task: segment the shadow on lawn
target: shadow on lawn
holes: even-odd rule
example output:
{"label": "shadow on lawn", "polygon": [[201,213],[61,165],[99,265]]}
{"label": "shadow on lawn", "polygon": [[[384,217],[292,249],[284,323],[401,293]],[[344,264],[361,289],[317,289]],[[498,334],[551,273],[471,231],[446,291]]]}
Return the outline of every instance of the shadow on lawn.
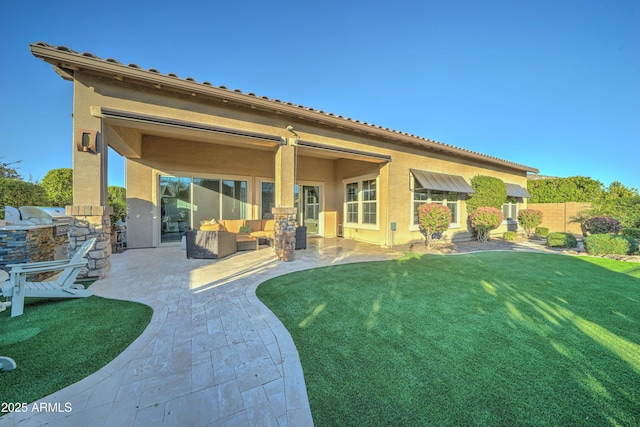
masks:
{"label": "shadow on lawn", "polygon": [[[640,415],[638,396],[634,396],[634,384],[640,384],[640,345],[624,336],[625,332],[637,339],[639,335],[628,332],[640,330],[640,309],[636,306],[626,306],[627,314],[615,309],[619,307],[614,299],[591,301],[592,305],[599,305],[601,309],[593,311],[593,306],[587,308],[582,304],[576,304],[569,298],[557,295],[551,298],[536,296],[536,289],[529,290],[507,279],[480,280],[480,285],[487,294],[501,299],[510,319],[512,328],[524,327],[532,331],[564,358],[571,362],[570,377],[603,408],[603,413],[596,414],[614,425],[638,422]],[[640,269],[634,268],[615,272],[581,258],[561,258],[562,265],[551,264],[546,271],[534,273],[551,288],[564,284],[583,287],[582,292],[591,292],[596,296],[598,289],[621,287],[624,282],[630,284],[626,291],[620,289],[612,291],[614,295],[638,302],[631,296],[640,290],[640,279],[634,276]],[[593,360],[593,352],[583,352],[584,345],[576,335],[586,337],[606,352],[610,358],[627,364],[626,375],[615,375],[602,360]],[[566,272],[569,266],[593,272],[592,276],[586,273],[587,281],[574,280]],[[636,406],[636,413],[628,413],[621,410],[616,401],[627,401],[630,407]],[[614,276],[614,280],[598,282],[599,272]],[[477,262],[483,264],[480,254]],[[611,330],[607,326],[614,328],[618,333]],[[551,260],[558,261],[557,256]],[[576,312],[586,313],[581,315]]]}
{"label": "shadow on lawn", "polygon": [[640,421],[640,407],[637,384],[640,380],[640,310],[636,301],[640,283],[630,267],[612,260],[592,261],[554,254],[499,252],[487,252],[452,256],[409,253],[397,260],[327,267],[281,276],[259,286],[256,294],[274,311],[291,333],[302,359],[314,420],[320,425],[356,423],[366,419],[374,423],[485,425],[637,425]]}

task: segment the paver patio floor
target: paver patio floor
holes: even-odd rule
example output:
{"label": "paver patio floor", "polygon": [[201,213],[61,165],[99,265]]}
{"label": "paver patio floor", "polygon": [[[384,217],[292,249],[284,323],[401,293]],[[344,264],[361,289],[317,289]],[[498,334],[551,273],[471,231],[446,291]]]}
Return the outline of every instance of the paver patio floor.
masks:
{"label": "paver patio floor", "polygon": [[296,251],[294,262],[277,261],[272,248],[237,253],[221,260],[188,260],[179,246],[131,250],[111,256],[112,269],[106,276],[91,287],[98,296],[143,302],[154,309],[151,323],[140,337],[113,361],[92,375],[39,401],[51,404],[71,404],[71,412],[36,412],[8,414],[0,418],[0,426],[182,426],[285,426],[300,427],[313,425],[302,371],[298,354],[290,335],[281,323],[255,296],[256,287],[267,279],[294,271],[340,263],[390,259],[400,256],[402,252],[342,239],[308,239],[309,249]]}

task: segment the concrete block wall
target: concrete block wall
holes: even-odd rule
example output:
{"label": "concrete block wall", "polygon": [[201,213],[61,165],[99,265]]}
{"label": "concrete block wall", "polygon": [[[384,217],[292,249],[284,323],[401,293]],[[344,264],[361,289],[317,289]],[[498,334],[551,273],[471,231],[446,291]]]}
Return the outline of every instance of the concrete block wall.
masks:
{"label": "concrete block wall", "polygon": [[549,232],[566,232],[574,234],[581,235],[582,233],[579,223],[572,223],[571,218],[578,215],[580,211],[591,208],[591,203],[565,202],[567,203],[529,203],[526,208],[543,211],[543,221],[541,226],[549,228]]}

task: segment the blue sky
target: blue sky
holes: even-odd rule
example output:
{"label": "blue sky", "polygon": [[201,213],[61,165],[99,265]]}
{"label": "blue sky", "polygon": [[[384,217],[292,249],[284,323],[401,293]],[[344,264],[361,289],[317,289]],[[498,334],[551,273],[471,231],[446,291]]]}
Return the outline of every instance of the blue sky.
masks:
{"label": "blue sky", "polygon": [[[108,2],[21,0],[0,4],[0,37],[4,61],[0,69],[0,162],[22,161],[19,170],[26,179],[40,180],[51,169],[71,166],[73,85],[59,77],[49,65],[31,55],[28,44],[40,41],[158,70],[291,102],[402,131],[538,168],[541,174],[566,177],[580,175],[600,180],[606,186],[617,180],[630,187],[640,188],[640,4],[637,0],[455,1],[328,1],[218,2],[113,0]],[[110,185],[123,185],[122,160],[111,158]]]}

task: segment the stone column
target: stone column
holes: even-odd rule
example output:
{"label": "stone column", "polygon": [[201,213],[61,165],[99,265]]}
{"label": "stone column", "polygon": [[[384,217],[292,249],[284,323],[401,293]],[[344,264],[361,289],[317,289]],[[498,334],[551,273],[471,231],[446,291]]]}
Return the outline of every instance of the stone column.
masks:
{"label": "stone column", "polygon": [[294,259],[295,241],[295,228],[297,208],[293,207],[276,207],[272,209],[275,221],[274,228],[274,246],[277,258],[283,261],[291,261]]}
{"label": "stone column", "polygon": [[72,257],[78,248],[87,240],[91,238],[96,238],[96,242],[94,246],[87,256],[89,261],[86,269],[82,270],[79,277],[84,278],[102,278],[110,268],[111,242],[110,244],[111,228],[111,223],[109,215],[112,213],[112,208],[107,206],[66,206],[66,214],[74,217],[70,225],[69,238],[69,257]]}

